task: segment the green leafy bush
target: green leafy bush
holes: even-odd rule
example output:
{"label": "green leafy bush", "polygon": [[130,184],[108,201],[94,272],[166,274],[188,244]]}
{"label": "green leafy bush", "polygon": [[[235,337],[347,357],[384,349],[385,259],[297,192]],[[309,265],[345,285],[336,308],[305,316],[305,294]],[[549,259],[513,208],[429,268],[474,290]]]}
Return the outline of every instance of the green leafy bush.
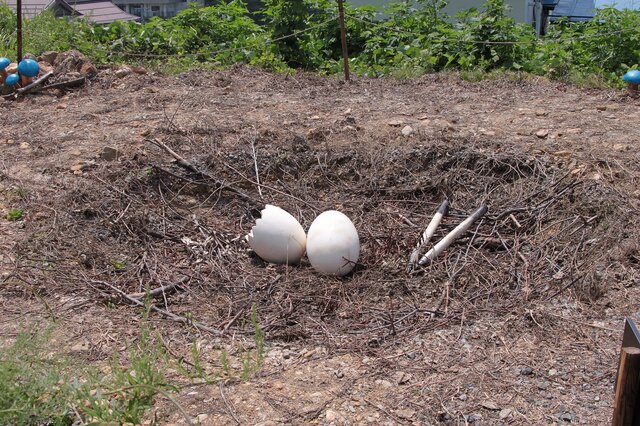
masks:
{"label": "green leafy bush", "polygon": [[[451,18],[442,12],[447,0],[399,0],[387,5],[381,12],[373,7],[352,7],[346,3],[347,41],[351,67],[358,74],[409,76],[452,68],[474,75],[500,69],[528,72],[565,80],[585,82],[596,74],[595,80],[621,86],[619,75],[640,63],[640,12],[610,8],[600,9],[593,20],[579,23],[553,22],[546,37],[536,38],[531,25],[515,23],[508,15],[504,0],[489,0],[480,8],[466,10]],[[281,70],[301,68],[330,73],[341,72],[341,44],[336,2],[332,0],[266,0],[257,17],[251,15],[242,0],[233,0],[208,7],[192,7],[167,20],[153,18],[147,23],[116,22],[107,26],[98,26],[79,19],[57,19],[47,13],[25,22],[25,51],[36,54],[46,50],[78,49],[99,63],[142,61],[176,69],[188,67],[220,67],[240,62]],[[15,52],[15,16],[8,8],[0,5],[0,55]]]}

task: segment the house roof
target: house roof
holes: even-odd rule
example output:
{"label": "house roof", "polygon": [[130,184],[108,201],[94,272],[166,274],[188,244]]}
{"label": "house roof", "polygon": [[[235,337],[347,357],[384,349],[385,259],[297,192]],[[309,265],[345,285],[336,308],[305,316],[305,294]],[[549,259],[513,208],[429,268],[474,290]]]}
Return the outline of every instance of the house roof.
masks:
{"label": "house roof", "polygon": [[595,4],[594,0],[559,0],[558,4],[555,7],[551,16],[554,17],[566,17],[571,21],[582,21],[591,20],[595,13]]}
{"label": "house roof", "polygon": [[73,9],[80,13],[81,15],[98,24],[104,24],[116,21],[125,21],[138,20],[138,17],[125,12],[109,0],[93,0],[72,2],[68,0],[67,1]]}
{"label": "house roof", "polygon": [[636,10],[640,10],[640,1],[634,0],[559,0],[552,13],[550,18],[567,17],[571,21],[587,21],[592,19],[595,15],[597,8],[601,8],[611,6],[619,10],[629,9]]}
{"label": "house roof", "polygon": [[[32,18],[36,16],[46,9],[57,7],[64,10],[70,14],[74,14],[73,9],[63,0],[22,0],[22,15],[26,18]],[[16,8],[16,0],[0,0],[1,3],[5,3],[9,7],[15,10]]]}
{"label": "house roof", "polygon": [[[118,7],[109,0],[22,0],[22,12],[24,17],[28,18],[32,18],[36,16],[46,9],[61,10],[68,14],[86,18],[95,23],[100,24],[105,24],[117,21],[125,21],[138,20],[138,17],[125,12]],[[12,9],[16,10],[16,0],[0,0],[0,3],[4,3]]]}

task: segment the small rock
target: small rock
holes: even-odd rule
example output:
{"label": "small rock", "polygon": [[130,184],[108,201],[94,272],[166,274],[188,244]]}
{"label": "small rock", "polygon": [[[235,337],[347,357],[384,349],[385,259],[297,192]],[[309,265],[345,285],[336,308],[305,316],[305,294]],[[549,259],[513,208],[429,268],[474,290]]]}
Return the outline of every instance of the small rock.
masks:
{"label": "small rock", "polygon": [[406,126],[402,128],[401,132],[403,136],[410,136],[414,131],[414,130],[411,126],[407,125]]}
{"label": "small rock", "polygon": [[542,381],[537,384],[538,389],[543,390],[547,389],[549,386],[549,382],[547,381]]}
{"label": "small rock", "polygon": [[395,411],[398,417],[408,420],[412,419],[415,415],[416,411],[412,409],[400,409]]}
{"label": "small rock", "polygon": [[539,138],[545,138],[548,136],[549,132],[547,129],[540,129],[534,134]]}
{"label": "small rock", "polygon": [[105,147],[102,151],[99,156],[102,159],[106,161],[114,161],[119,159],[122,155],[117,149],[109,147]]}
{"label": "small rock", "polygon": [[386,123],[390,126],[395,127],[399,127],[403,125],[404,123],[405,122],[401,119],[396,119],[398,118],[390,120]]}
{"label": "small rock", "polygon": [[562,420],[568,422],[572,422],[575,418],[575,414],[573,413],[567,412],[563,412],[565,413],[561,413],[557,416]]}
{"label": "small rock", "polygon": [[140,136],[144,137],[148,136],[151,132],[151,130],[149,129],[145,129],[147,130],[143,130],[140,134]]}
{"label": "small rock", "polygon": [[620,152],[627,151],[629,147],[627,144],[615,144],[614,146],[613,144],[613,149]]}
{"label": "small rock", "polygon": [[391,382],[387,380],[383,380],[379,379],[374,382],[384,388],[389,388],[393,386]]}
{"label": "small rock", "polygon": [[347,108],[349,109],[346,109],[343,113],[344,116],[348,116],[352,113],[352,109],[351,108]]}
{"label": "small rock", "polygon": [[273,383],[273,388],[277,390],[282,390],[284,386],[282,382],[277,381]]}
{"label": "small rock", "polygon": [[520,374],[523,375],[527,376],[532,374],[533,373],[533,369],[530,367],[525,367],[520,370]]}
{"label": "small rock", "polygon": [[328,422],[332,422],[337,420],[339,418],[339,414],[335,411],[331,409],[327,409],[325,415],[325,417]]}
{"label": "small rock", "polygon": [[40,56],[40,60],[47,63],[51,65],[53,65],[58,55],[58,52],[54,51],[44,51]]}
{"label": "small rock", "polygon": [[494,411],[500,410],[500,409],[495,402],[491,401],[485,401],[481,404],[483,408]]}
{"label": "small rock", "polygon": [[18,65],[17,63],[10,63],[5,69],[7,73],[8,74],[12,74],[17,73]]}
{"label": "small rock", "polygon": [[408,383],[411,379],[411,375],[401,371],[396,371],[393,375],[394,382],[399,385],[403,385]]}
{"label": "small rock", "polygon": [[115,71],[115,73],[116,77],[121,78],[123,78],[131,74],[132,72],[132,70],[126,66]]}
{"label": "small rock", "polygon": [[97,70],[94,65],[88,62],[86,62],[81,65],[80,70],[79,69],[80,74],[90,77],[94,76],[97,74]]}
{"label": "small rock", "polygon": [[458,397],[458,399],[462,401],[466,401],[468,398],[469,397],[465,394],[460,394]]}
{"label": "small rock", "polygon": [[504,408],[506,409],[502,409],[499,414],[499,418],[502,420],[506,419],[511,416],[512,412],[512,409],[508,408]]}
{"label": "small rock", "polygon": [[89,342],[85,341],[77,343],[76,344],[72,346],[70,350],[73,352],[82,352],[89,351],[90,347],[90,346]]}
{"label": "small rock", "polygon": [[541,110],[537,110],[535,113],[536,116],[547,116],[549,114],[548,111]]}
{"label": "small rock", "polygon": [[600,106],[596,106],[596,110],[601,111],[605,111],[607,110],[607,106],[603,105],[598,105]]}
{"label": "small rock", "polygon": [[480,422],[482,419],[482,415],[477,413],[473,413],[467,416],[466,417],[467,421],[470,423]]}
{"label": "small rock", "polygon": [[26,150],[30,148],[30,144],[26,142],[21,142],[20,145],[20,149]]}
{"label": "small rock", "polygon": [[557,370],[553,368],[549,370],[548,373],[549,376],[553,376],[557,375]]}
{"label": "small rock", "polygon": [[63,103],[61,103],[56,106],[56,109],[63,110],[67,108],[67,104]]}
{"label": "small rock", "polygon": [[566,130],[566,134],[578,134],[582,133],[582,129],[580,128],[571,128]]}
{"label": "small rock", "polygon": [[196,423],[197,424],[201,423],[207,419],[208,418],[208,414],[203,413],[198,415],[194,418],[194,420]]}
{"label": "small rock", "polygon": [[140,75],[144,75],[147,74],[147,71],[144,67],[140,66],[133,66],[135,67],[131,67],[131,71],[136,74]]}

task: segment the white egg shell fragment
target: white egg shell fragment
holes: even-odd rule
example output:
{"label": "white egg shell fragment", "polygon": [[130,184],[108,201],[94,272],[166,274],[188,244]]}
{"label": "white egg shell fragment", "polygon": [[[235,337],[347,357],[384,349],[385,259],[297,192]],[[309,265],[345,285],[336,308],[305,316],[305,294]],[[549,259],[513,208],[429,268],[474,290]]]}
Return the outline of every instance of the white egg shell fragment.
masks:
{"label": "white egg shell fragment", "polygon": [[304,230],[298,221],[290,214],[281,208],[271,205],[266,205],[261,214],[261,218],[256,220],[256,223],[247,237],[249,244],[259,257],[268,262],[279,264],[297,264],[305,252],[306,242],[306,236]]}
{"label": "white egg shell fragment", "polygon": [[332,210],[322,213],[314,220],[309,229],[307,237],[307,256],[313,268],[318,272],[323,274],[343,276],[349,273],[354,267],[359,257],[360,251],[359,237],[356,228],[348,217],[340,212]]}

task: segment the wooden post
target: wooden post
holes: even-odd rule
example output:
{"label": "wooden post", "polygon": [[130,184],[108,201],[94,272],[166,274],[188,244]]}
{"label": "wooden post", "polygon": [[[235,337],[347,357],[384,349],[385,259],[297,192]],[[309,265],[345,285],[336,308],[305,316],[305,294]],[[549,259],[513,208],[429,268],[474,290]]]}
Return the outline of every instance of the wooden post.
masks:
{"label": "wooden post", "polygon": [[633,347],[623,347],[621,351],[616,384],[615,398],[614,403],[613,426],[635,426],[640,424],[640,395],[640,349]]}
{"label": "wooden post", "polygon": [[346,30],[344,16],[344,7],[343,0],[338,0],[339,17],[339,21],[341,36],[341,40],[343,57],[343,61],[345,81],[350,81],[349,67],[349,63],[347,47],[346,34]]}
{"label": "wooden post", "polygon": [[22,0],[17,0],[16,5],[17,32],[17,62],[19,63],[22,59],[22,54],[23,42],[22,35],[23,37],[22,30]]}

